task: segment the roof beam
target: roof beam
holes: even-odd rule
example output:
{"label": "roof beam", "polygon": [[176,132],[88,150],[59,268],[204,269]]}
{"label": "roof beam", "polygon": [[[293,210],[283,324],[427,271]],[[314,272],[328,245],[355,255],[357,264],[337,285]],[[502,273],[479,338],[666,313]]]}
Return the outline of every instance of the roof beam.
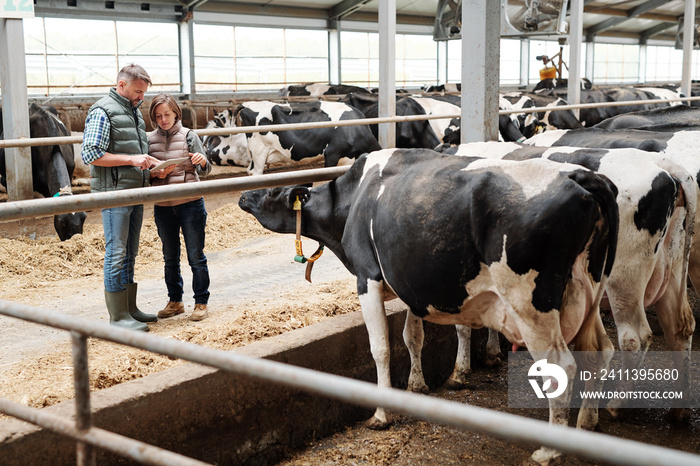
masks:
{"label": "roof beam", "polygon": [[351,14],[370,1],[371,0],[345,0],[340,3],[336,5],[329,9],[329,20],[337,20],[342,18]]}
{"label": "roof beam", "polygon": [[640,44],[645,44],[650,37],[654,36],[674,27],[678,26],[678,22],[664,22],[657,25],[647,29],[640,32]]}
{"label": "roof beam", "polygon": [[650,0],[627,11],[625,16],[611,18],[593,26],[587,28],[587,40],[592,41],[594,36],[600,32],[611,28],[623,22],[636,17],[669,2],[669,0]]}
{"label": "roof beam", "polygon": [[[616,16],[628,18],[629,14],[630,13],[626,10],[615,8],[585,7],[584,8],[584,13],[591,14],[595,14],[609,16]],[[636,16],[637,19],[642,19],[672,22],[678,20],[678,16],[660,13],[643,13]]]}

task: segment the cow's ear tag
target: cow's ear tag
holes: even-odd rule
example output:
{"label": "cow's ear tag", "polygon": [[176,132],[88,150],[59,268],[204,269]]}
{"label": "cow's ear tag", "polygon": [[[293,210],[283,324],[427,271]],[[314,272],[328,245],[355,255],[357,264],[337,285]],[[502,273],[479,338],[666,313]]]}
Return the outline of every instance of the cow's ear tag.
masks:
{"label": "cow's ear tag", "polygon": [[300,211],[301,209],[301,202],[298,195],[297,197],[296,195],[296,199],[293,204],[293,210]]}

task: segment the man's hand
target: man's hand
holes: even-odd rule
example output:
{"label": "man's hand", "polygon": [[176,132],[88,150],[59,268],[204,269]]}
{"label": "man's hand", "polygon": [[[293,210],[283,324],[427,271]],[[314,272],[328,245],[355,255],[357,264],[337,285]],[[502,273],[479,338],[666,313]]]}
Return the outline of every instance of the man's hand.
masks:
{"label": "man's hand", "polygon": [[147,154],[142,154],[136,155],[130,157],[133,166],[139,167],[142,170],[148,169],[157,165],[157,164],[161,162],[157,159]]}

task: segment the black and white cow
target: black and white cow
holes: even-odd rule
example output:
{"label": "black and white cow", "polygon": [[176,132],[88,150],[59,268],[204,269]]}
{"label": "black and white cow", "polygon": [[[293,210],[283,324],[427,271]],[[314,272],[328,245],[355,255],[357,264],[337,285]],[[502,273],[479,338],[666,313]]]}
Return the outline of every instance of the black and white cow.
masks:
{"label": "black and white cow", "polygon": [[363,87],[342,84],[334,85],[322,83],[307,83],[299,85],[289,85],[279,90],[279,95],[283,97],[292,96],[313,96],[318,97],[326,95],[344,95],[352,92],[357,93],[370,93],[371,91]]}
{"label": "black and white cow", "polygon": [[461,92],[461,83],[444,83],[446,84],[424,86],[423,88],[424,92],[429,93],[457,93]]}
{"label": "black and white cow", "polygon": [[[655,95],[644,90],[631,87],[615,87],[611,88],[589,89],[580,91],[580,104],[593,104],[642,100],[658,100],[658,103],[648,103],[617,105],[588,108],[583,108],[579,110],[579,120],[582,125],[586,127],[590,127],[616,115],[662,107],[668,107],[669,103],[658,99]],[[555,95],[559,97],[566,98],[566,92],[560,93],[549,94]]]}
{"label": "black and white cow", "polygon": [[[576,117],[572,110],[548,110],[535,113],[538,125],[544,128],[542,130],[563,129],[569,129],[582,128],[583,126]],[[545,93],[533,93],[517,92],[513,91],[503,95],[512,102],[516,101],[518,102],[513,104],[515,108],[521,108],[530,107],[530,104],[526,105],[527,99],[531,100],[534,107],[543,108],[555,108],[559,106],[569,105],[567,101],[560,97]]]}
{"label": "black and white cow", "polygon": [[[289,163],[307,159],[311,161],[317,158],[323,160],[326,167],[352,163],[361,154],[379,149],[379,144],[367,125],[355,125],[293,130],[246,133],[248,150],[251,158],[248,173],[255,175],[262,174],[266,165],[279,162]],[[344,103],[327,101],[290,103],[285,104],[266,101],[252,101],[239,104],[234,113],[236,126],[261,126],[270,125],[363,119],[364,115],[358,110]]]}
{"label": "black and white cow", "polygon": [[[679,391],[689,383],[691,339],[694,327],[694,319],[687,295],[687,267],[697,210],[698,190],[691,174],[667,157],[634,149],[600,149],[561,147],[540,147],[509,143],[466,143],[450,151],[454,154],[511,160],[523,160],[539,158],[580,165],[608,177],[617,187],[620,222],[616,258],[607,284],[603,307],[611,309],[618,331],[619,346],[623,352],[623,370],[640,368],[653,335],[645,314],[645,307],[654,305],[670,351],[678,352],[676,367],[682,376],[676,381]],[[617,399],[608,404],[608,410],[616,417],[623,400]],[[633,381],[627,380],[620,385],[620,391],[632,390]],[[675,416],[686,416],[687,410],[674,410]],[[464,377],[456,371],[451,378],[462,381]]]}
{"label": "black and white cow", "polygon": [[[56,145],[47,146],[33,146],[31,150],[32,172],[33,187],[34,191],[44,197],[54,197],[68,195],[72,195],[71,181],[74,168],[74,159],[73,146],[69,144]],[[34,138],[62,137],[71,135],[53,108],[31,104],[29,111],[30,137]],[[84,211],[54,215],[54,227],[60,239],[64,241],[77,234],[82,234],[84,223],[87,215]],[[0,183],[6,187],[6,179],[5,152],[0,147]]]}
{"label": "black and white cow", "polygon": [[[654,96],[655,98],[660,99],[678,99],[684,96],[682,94],[678,88],[674,89],[667,87],[643,86],[636,86],[635,88],[643,91]],[[672,107],[683,104],[680,100],[672,100],[667,103]]]}
{"label": "black and white cow", "polygon": [[[211,161],[220,166],[225,165],[229,165],[247,167],[250,165],[250,154],[247,148],[247,140],[244,133],[237,133],[229,135],[212,135],[204,136],[202,141],[207,155]],[[220,112],[216,113],[214,118],[207,123],[205,129],[214,128],[228,128],[235,127],[235,123],[232,109],[227,109]]]}
{"label": "black and white cow", "polygon": [[[587,128],[578,130],[560,130],[546,132],[524,141],[528,144],[547,147],[560,146],[609,148],[634,148],[662,154],[683,167],[693,178],[696,184],[700,185],[700,156],[698,152],[700,145],[700,131],[689,131],[667,132],[636,130],[605,130],[597,128]],[[694,235],[691,247],[688,271],[689,278],[696,292],[700,293],[700,235]],[[681,326],[679,331],[688,332],[693,330],[688,326]],[[696,225],[700,219],[696,215]],[[630,173],[634,173],[633,166]],[[700,197],[697,202],[700,206]]]}
{"label": "black and white cow", "polygon": [[[252,213],[263,226],[278,233],[296,232],[296,214],[292,207],[297,197],[302,203],[301,234],[327,245],[357,279],[358,293],[378,373],[378,385],[390,387],[388,332],[384,301],[398,297],[412,309],[403,334],[408,347],[415,347],[420,342],[421,318],[436,323],[495,328],[515,344],[527,347],[536,360],[547,357],[564,368],[571,379],[577,367],[567,345],[573,342],[578,350],[596,349],[612,356],[612,345],[604,330],[598,307],[614,259],[617,240],[618,215],[614,186],[608,180],[581,167],[542,160],[515,162],[443,155],[424,149],[386,149],[361,156],[345,174],[322,186],[311,188],[300,186],[243,192],[238,205],[245,211]],[[567,424],[571,384],[562,397],[550,398],[550,422]],[[597,422],[597,405],[589,399],[579,413],[578,427],[593,429]],[[389,414],[380,407],[369,422],[369,427],[384,428],[391,422]],[[544,447],[532,456],[543,463],[559,453]],[[589,381],[591,389],[600,381]]]}
{"label": "black and white cow", "polygon": [[[415,121],[404,121],[396,123],[396,147],[401,148],[426,148],[433,149],[442,143],[449,144],[458,144],[461,138],[460,123],[460,117],[449,119],[438,119]],[[406,96],[396,100],[396,116],[416,115],[461,114],[461,103],[460,96],[446,95],[428,97],[416,96]],[[342,100],[350,105],[359,109],[368,118],[377,118],[379,113],[377,96],[349,94]],[[499,115],[499,134],[505,141],[516,141],[525,139],[520,131],[517,116],[505,115]],[[501,99],[500,103],[502,107],[512,108],[507,100]],[[377,138],[378,130],[377,125],[370,125],[373,133]]]}
{"label": "black and white cow", "polygon": [[700,108],[681,104],[674,106],[649,110],[627,113],[609,118],[598,124],[592,127],[607,130],[632,129],[673,132],[681,131],[686,129],[693,130],[700,130]]}
{"label": "black and white cow", "polygon": [[[536,112],[525,112],[523,113],[517,113],[509,114],[509,116],[517,118],[519,130],[523,137],[528,138],[533,136],[540,131],[544,127],[540,123]],[[519,92],[511,92],[500,95],[500,106],[503,110],[503,100],[507,101],[512,109],[524,109],[536,107],[534,100],[529,96]]]}
{"label": "black and white cow", "polygon": [[[396,123],[396,147],[401,148],[428,148],[432,149],[443,142],[443,139],[459,129],[459,117],[450,119],[438,119],[414,121],[404,121]],[[457,103],[443,99],[415,96],[404,96],[396,100],[396,116],[443,114],[460,114],[460,108]],[[378,95],[351,94],[345,97],[343,101],[359,110],[368,118],[377,118],[379,114]],[[378,125],[372,123],[370,127],[374,136],[378,139]],[[457,102],[460,97],[456,97]]]}

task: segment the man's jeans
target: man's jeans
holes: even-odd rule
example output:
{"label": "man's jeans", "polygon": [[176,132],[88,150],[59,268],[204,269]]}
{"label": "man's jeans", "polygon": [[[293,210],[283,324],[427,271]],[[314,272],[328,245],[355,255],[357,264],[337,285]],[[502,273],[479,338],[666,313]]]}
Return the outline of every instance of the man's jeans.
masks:
{"label": "man's jeans", "polygon": [[206,256],[203,251],[205,243],[205,230],[207,215],[203,199],[197,200],[174,206],[154,206],[155,221],[163,246],[164,266],[164,275],[170,301],[181,302],[183,294],[183,281],[180,268],[180,255],[181,251],[180,234],[180,229],[182,229],[189,264],[192,271],[192,286],[194,293],[195,304],[207,304],[210,294],[208,290],[210,282]]}
{"label": "man's jeans", "polygon": [[134,282],[135,259],[138,252],[139,240],[143,217],[143,205],[130,206],[102,209],[103,226],[106,244],[104,263],[104,284],[106,292],[117,292],[125,290],[124,285]]}

